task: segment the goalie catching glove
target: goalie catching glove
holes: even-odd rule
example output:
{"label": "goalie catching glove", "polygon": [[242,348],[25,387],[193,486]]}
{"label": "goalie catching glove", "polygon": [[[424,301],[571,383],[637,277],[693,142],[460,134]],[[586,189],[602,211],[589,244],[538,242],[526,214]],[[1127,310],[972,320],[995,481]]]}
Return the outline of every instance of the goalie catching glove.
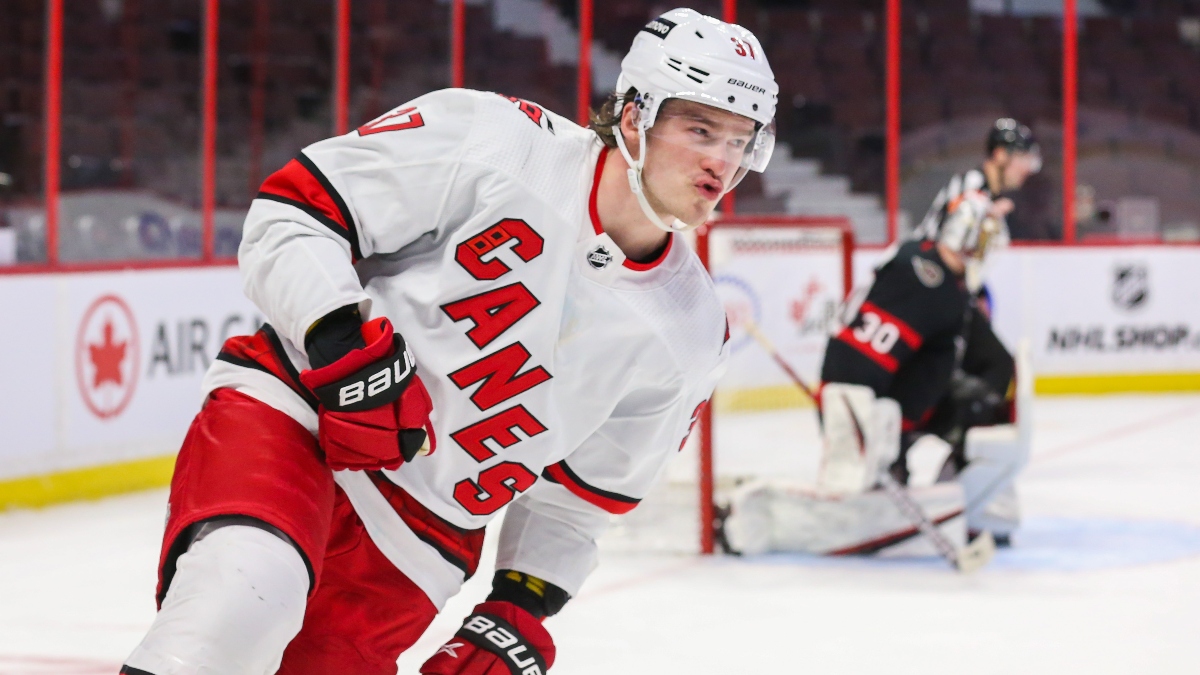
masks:
{"label": "goalie catching glove", "polygon": [[363,324],[356,310],[344,309],[327,316],[311,329],[305,343],[312,369],[301,372],[300,379],[319,399],[319,445],[325,453],[328,466],[335,470],[359,470],[398,469],[403,462],[411,461],[428,441],[432,452],[435,442],[429,417],[432,410],[431,398],[415,371],[415,362],[401,337],[394,333],[391,323],[383,316]]}
{"label": "goalie catching glove", "polygon": [[504,601],[487,601],[477,606],[453,638],[440,648],[419,670],[424,675],[544,675],[553,664],[556,651],[550,635],[534,615],[512,603]]}

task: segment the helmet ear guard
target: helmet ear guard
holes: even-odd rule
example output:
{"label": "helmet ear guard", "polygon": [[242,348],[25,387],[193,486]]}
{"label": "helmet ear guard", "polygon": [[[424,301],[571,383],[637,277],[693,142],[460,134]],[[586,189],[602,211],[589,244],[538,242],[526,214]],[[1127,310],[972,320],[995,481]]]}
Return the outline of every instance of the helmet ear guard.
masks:
{"label": "helmet ear guard", "polygon": [[639,93],[634,102],[634,113],[637,117],[633,121],[638,133],[638,159],[633,159],[625,141],[623,127],[625,102],[623,95],[618,95],[617,104],[622,114],[618,117],[621,121],[616,130],[615,137],[618,148],[629,167],[627,174],[630,189],[637,200],[645,216],[656,226],[669,232],[686,231],[694,228],[674,217],[670,224],[664,222],[650,204],[645,194],[642,178],[642,173],[647,152],[646,133],[650,125],[646,120],[652,120],[652,115],[657,113],[657,105],[653,106],[651,115],[644,113],[645,103],[644,95]]}

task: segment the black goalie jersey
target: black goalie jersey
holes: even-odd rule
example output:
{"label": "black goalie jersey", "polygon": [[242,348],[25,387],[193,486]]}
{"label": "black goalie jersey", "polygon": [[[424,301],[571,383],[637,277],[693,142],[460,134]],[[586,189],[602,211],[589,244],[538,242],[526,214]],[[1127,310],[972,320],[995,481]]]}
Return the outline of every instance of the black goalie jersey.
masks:
{"label": "black goalie jersey", "polygon": [[900,246],[893,257],[876,270],[875,280],[851,321],[829,340],[821,373],[821,381],[864,385],[872,388],[877,396],[896,399],[902,408],[905,429],[919,428],[946,392],[957,360],[957,344],[963,331],[969,296],[962,279],[947,267],[931,241],[913,241]]}

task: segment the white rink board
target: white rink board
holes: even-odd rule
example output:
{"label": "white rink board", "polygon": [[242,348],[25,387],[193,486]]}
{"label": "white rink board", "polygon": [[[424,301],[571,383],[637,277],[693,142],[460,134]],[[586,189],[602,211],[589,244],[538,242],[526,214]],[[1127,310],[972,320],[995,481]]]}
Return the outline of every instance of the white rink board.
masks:
{"label": "white rink board", "polygon": [[[1011,247],[996,253],[988,267],[987,282],[993,298],[994,325],[1002,340],[1014,351],[1022,338],[1031,342],[1035,376],[1076,375],[1098,376],[1135,373],[1200,373],[1200,247],[1186,246],[1071,247]],[[751,315],[800,375],[816,383],[835,300],[841,287],[836,251],[818,249],[786,253],[742,255],[712,264],[717,287],[731,317],[732,360],[721,387],[733,390],[788,385],[789,379],[752,339],[736,328],[738,316]],[[854,252],[855,286],[870,285],[874,266],[888,253],[882,249],[867,249]]]}
{"label": "white rink board", "polygon": [[[264,319],[243,295],[235,267],[201,267],[137,271],[0,276],[0,370],[4,375],[0,395],[0,480],[174,453],[199,405],[199,386],[204,371],[227,336],[252,332]],[[1032,342],[1035,375],[1200,373],[1200,247],[1016,247],[997,253],[990,270],[997,330],[1011,348],[1024,336]],[[810,250],[722,257],[713,249],[717,290],[732,312],[750,312],[800,374],[816,382],[830,318],[841,292],[840,265],[836,247],[815,247]],[[733,355],[723,389],[751,389],[790,384],[776,364],[735,325],[731,335]],[[130,343],[116,365],[120,381],[98,375],[89,347],[116,347]],[[856,283],[870,283],[870,269],[885,252],[877,249],[855,252]],[[114,326],[110,341],[104,339],[105,324]],[[89,326],[81,325],[92,308]]]}
{"label": "white rink board", "polygon": [[242,295],[240,276],[234,266],[0,277],[0,336],[0,371],[5,374],[0,394],[0,480],[175,453],[200,403],[200,385],[203,374],[227,336],[250,333],[263,321],[255,307]]}
{"label": "white rink board", "polygon": [[1107,247],[1064,248],[1020,247],[1000,252],[988,272],[994,297],[997,331],[1011,348],[1023,335],[1031,341],[1034,370],[1038,375],[1145,373],[1200,373],[1200,247],[1131,246]]}

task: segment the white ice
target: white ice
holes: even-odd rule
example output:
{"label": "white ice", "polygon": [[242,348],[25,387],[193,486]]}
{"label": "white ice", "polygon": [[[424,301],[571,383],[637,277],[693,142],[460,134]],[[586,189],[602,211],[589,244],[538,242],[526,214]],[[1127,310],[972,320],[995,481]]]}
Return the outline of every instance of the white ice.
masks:
{"label": "white ice", "polygon": [[[991,567],[970,578],[956,574],[938,560],[817,559],[799,556],[772,556],[755,559],[608,553],[579,596],[547,624],[560,650],[553,672],[563,675],[810,673],[958,674],[1200,674],[1200,396],[1165,396],[1044,398],[1036,402],[1034,459],[1019,484],[1027,521],[1011,550],[1001,551]],[[112,675],[152,620],[154,579],[165,506],[165,490],[41,510],[0,514],[0,674]],[[485,595],[491,569],[484,569],[454,598],[423,639],[401,659],[400,673],[411,674],[456,628],[463,614]],[[762,430],[780,423],[781,442],[787,441],[787,418],[742,419]]]}

